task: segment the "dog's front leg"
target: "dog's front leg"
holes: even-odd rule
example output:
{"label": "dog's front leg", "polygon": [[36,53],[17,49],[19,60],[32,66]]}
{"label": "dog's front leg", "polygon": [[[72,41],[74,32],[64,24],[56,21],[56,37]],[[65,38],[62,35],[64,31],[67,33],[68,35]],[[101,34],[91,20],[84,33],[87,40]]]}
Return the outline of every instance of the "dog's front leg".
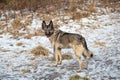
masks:
{"label": "dog's front leg", "polygon": [[55,66],[59,65],[58,64],[58,54],[59,52],[56,46],[55,48],[55,52],[54,50],[55,56],[55,61],[56,59]]}
{"label": "dog's front leg", "polygon": [[61,48],[58,49],[58,54],[59,62],[57,63],[61,64],[62,63],[62,59]]}

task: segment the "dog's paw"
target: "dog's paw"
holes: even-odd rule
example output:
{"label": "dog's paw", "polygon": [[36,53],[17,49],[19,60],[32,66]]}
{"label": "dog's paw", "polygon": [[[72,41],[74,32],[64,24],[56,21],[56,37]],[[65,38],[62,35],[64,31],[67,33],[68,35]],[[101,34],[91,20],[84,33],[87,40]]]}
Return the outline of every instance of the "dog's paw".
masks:
{"label": "dog's paw", "polygon": [[77,72],[81,72],[81,69],[78,69]]}
{"label": "dog's paw", "polygon": [[57,67],[57,64],[54,64],[54,67]]}
{"label": "dog's paw", "polygon": [[88,70],[88,67],[85,67],[86,70]]}
{"label": "dog's paw", "polygon": [[63,63],[61,61],[57,63],[60,65]]}

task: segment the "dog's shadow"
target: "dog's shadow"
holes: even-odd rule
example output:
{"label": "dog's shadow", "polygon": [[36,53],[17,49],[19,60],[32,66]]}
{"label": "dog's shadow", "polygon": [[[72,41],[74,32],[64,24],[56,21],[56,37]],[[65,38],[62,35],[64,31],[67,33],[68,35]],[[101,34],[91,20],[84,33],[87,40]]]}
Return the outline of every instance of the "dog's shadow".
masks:
{"label": "dog's shadow", "polygon": [[[52,65],[51,63],[51,67],[63,69],[71,71],[77,71],[77,70],[79,67],[78,61],[77,60],[72,58],[72,57],[67,55],[63,55],[64,57],[61,64],[60,64],[56,66],[54,65],[55,61],[55,59],[56,58],[52,57],[48,60],[51,61]],[[85,67],[85,61],[83,61],[83,68],[81,72],[88,71]]]}

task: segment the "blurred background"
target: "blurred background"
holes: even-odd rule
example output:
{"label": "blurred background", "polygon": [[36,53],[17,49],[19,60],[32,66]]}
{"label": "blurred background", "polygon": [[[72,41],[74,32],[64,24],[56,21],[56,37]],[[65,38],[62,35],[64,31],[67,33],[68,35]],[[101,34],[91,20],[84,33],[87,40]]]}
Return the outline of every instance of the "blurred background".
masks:
{"label": "blurred background", "polygon": [[[21,0],[23,1],[19,0],[0,0],[0,15],[1,17],[3,12],[5,14],[3,15],[7,18],[6,19],[13,17],[11,18],[15,18],[18,14],[19,12],[19,15],[24,16],[26,14],[30,14],[36,12],[37,12],[38,15],[43,14],[57,15],[60,16],[58,15],[63,15],[67,14],[68,15],[72,15],[72,18],[75,19],[79,19],[84,17],[88,17],[91,13],[95,13],[99,12],[100,14],[104,14],[111,12],[116,12],[114,11],[120,12],[120,8],[119,10],[120,5],[118,4],[120,4],[119,0]],[[13,12],[15,11],[20,11],[18,12]],[[7,14],[6,11],[9,11]],[[97,9],[100,8],[102,9]]]}

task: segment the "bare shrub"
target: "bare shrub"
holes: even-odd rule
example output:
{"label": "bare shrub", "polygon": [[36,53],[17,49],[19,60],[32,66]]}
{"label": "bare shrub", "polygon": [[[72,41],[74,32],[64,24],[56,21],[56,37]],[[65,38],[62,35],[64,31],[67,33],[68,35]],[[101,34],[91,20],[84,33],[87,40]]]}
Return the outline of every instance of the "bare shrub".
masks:
{"label": "bare shrub", "polygon": [[106,43],[105,42],[101,42],[95,41],[95,45],[97,46],[101,46],[105,47],[106,45]]}
{"label": "bare shrub", "polygon": [[21,19],[20,18],[16,18],[12,23],[11,26],[12,24],[12,28],[16,30],[17,29],[21,30],[19,29],[21,29],[23,25],[22,26]]}
{"label": "bare shrub", "polygon": [[4,49],[0,49],[2,52],[9,52],[11,50]]}
{"label": "bare shrub", "polygon": [[21,70],[23,74],[28,73],[32,72],[31,71],[30,69],[23,69]]}
{"label": "bare shrub", "polygon": [[94,3],[88,4],[85,3],[88,1],[79,0],[81,1],[77,0],[70,0],[70,9],[66,12],[69,13],[70,13],[72,17],[72,19],[76,20],[79,19],[86,17],[88,17],[89,16],[91,12],[95,12],[95,8],[94,5],[95,7]]}
{"label": "bare shrub", "polygon": [[89,7],[88,11],[92,13],[95,13],[96,11],[95,5],[93,0],[93,2],[89,5]]}
{"label": "bare shrub", "polygon": [[72,19],[75,19],[73,20],[78,19],[79,19],[87,17],[90,15],[89,13],[85,11],[80,11],[82,12],[73,12]]}
{"label": "bare shrub", "polygon": [[[7,33],[11,33],[9,34],[13,35],[13,38],[18,38],[19,36],[23,36],[25,34],[25,30],[27,32],[28,31],[29,32],[27,28],[27,26],[31,24],[32,22],[32,20],[28,18],[24,17],[24,21],[22,18],[17,18],[12,21],[10,26],[8,27],[7,28]],[[21,30],[21,31],[20,32],[20,30]],[[22,33],[22,31],[23,31],[23,32]]]}
{"label": "bare shrub", "polygon": [[0,21],[0,31],[1,29],[0,34],[2,34],[5,27]]}
{"label": "bare shrub", "polygon": [[19,30],[22,29],[23,26],[21,22],[21,19],[17,18],[19,19],[16,18],[11,24],[11,27],[8,28],[8,32],[13,35],[14,38],[18,38],[19,36]]}
{"label": "bare shrub", "polygon": [[19,46],[22,46],[24,44],[20,42],[15,45]]}
{"label": "bare shrub", "polygon": [[38,46],[31,50],[32,51],[30,52],[36,56],[42,55],[43,56],[48,56],[49,50],[39,45],[40,46]]}
{"label": "bare shrub", "polygon": [[90,80],[90,78],[86,77],[81,77],[78,75],[72,75],[70,78],[70,80]]}
{"label": "bare shrub", "polygon": [[28,20],[27,18],[23,24],[25,26],[27,26],[31,24],[32,22],[32,20],[28,18]]}
{"label": "bare shrub", "polygon": [[44,34],[43,30],[39,29],[41,30],[37,30],[33,32],[35,33],[30,33],[28,29],[27,30],[27,35],[23,38],[30,39],[32,38],[30,37],[39,36],[44,36]]}

